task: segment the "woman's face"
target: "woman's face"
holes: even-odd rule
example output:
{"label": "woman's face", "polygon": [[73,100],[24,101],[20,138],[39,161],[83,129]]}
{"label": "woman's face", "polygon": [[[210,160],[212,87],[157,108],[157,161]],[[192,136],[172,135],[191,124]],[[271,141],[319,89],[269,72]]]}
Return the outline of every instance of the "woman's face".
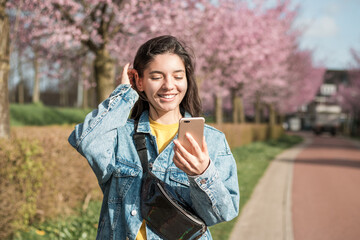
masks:
{"label": "woman's face", "polygon": [[174,114],[179,114],[180,110],[179,106],[184,97],[187,90],[187,81],[184,63],[178,55],[166,53],[166,54],[157,55],[144,71],[143,76],[138,82],[137,86],[140,91],[144,91],[150,104],[150,114],[155,110],[158,115],[166,114],[170,112],[174,112]]}

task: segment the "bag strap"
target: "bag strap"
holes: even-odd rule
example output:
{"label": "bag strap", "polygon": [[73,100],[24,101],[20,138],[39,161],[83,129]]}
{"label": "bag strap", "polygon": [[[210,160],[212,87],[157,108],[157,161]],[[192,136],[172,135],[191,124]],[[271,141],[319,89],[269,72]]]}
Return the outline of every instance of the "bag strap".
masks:
{"label": "bag strap", "polygon": [[139,121],[135,121],[134,124],[134,132],[133,137],[135,144],[137,152],[141,161],[142,166],[143,170],[143,173],[145,173],[149,171],[148,164],[147,151],[146,144],[145,133],[141,133],[137,132],[138,122]]}

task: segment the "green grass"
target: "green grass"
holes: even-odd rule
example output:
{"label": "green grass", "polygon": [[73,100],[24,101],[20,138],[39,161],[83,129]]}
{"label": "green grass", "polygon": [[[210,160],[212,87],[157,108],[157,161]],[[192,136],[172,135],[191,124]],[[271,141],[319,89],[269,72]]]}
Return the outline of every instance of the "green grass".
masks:
{"label": "green grass", "polygon": [[38,126],[51,125],[58,125],[79,123],[83,121],[87,113],[91,111],[90,109],[65,108],[51,107],[45,106],[41,104],[10,104],[10,122],[11,126],[17,126],[34,125]]}
{"label": "green grass", "polygon": [[[266,142],[258,142],[232,149],[237,164],[239,185],[241,198],[240,199],[240,211],[250,198],[254,188],[273,158],[284,150],[302,141],[301,137],[284,135],[280,139]],[[39,226],[32,227],[28,232],[17,233],[14,240],[20,240],[24,239],[28,240],[57,239],[75,239],[95,239],[96,233],[96,226],[99,215],[101,202],[92,202],[86,211],[79,210],[75,216],[49,221]],[[236,219],[229,222],[223,223],[210,227],[214,240],[224,240],[229,238],[231,231],[234,226]],[[44,233],[44,236],[39,235],[39,233]]]}

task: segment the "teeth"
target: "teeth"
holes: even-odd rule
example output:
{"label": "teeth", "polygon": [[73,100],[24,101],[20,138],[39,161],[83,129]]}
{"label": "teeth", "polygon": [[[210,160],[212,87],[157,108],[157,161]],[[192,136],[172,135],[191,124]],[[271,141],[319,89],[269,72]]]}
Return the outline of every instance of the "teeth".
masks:
{"label": "teeth", "polygon": [[174,97],[176,95],[161,95],[159,96],[165,98],[169,99]]}

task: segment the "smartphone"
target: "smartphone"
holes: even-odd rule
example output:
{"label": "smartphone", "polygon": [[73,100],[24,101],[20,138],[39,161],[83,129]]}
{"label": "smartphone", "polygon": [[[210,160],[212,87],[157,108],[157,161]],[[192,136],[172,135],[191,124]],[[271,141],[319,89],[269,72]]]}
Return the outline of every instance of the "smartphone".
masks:
{"label": "smartphone", "polygon": [[202,147],[203,136],[205,120],[203,117],[191,117],[189,118],[181,118],[179,122],[178,137],[179,142],[185,147],[185,149],[191,152],[191,145],[189,141],[186,136],[186,133],[190,133],[191,135],[196,141],[199,145],[201,149]]}

